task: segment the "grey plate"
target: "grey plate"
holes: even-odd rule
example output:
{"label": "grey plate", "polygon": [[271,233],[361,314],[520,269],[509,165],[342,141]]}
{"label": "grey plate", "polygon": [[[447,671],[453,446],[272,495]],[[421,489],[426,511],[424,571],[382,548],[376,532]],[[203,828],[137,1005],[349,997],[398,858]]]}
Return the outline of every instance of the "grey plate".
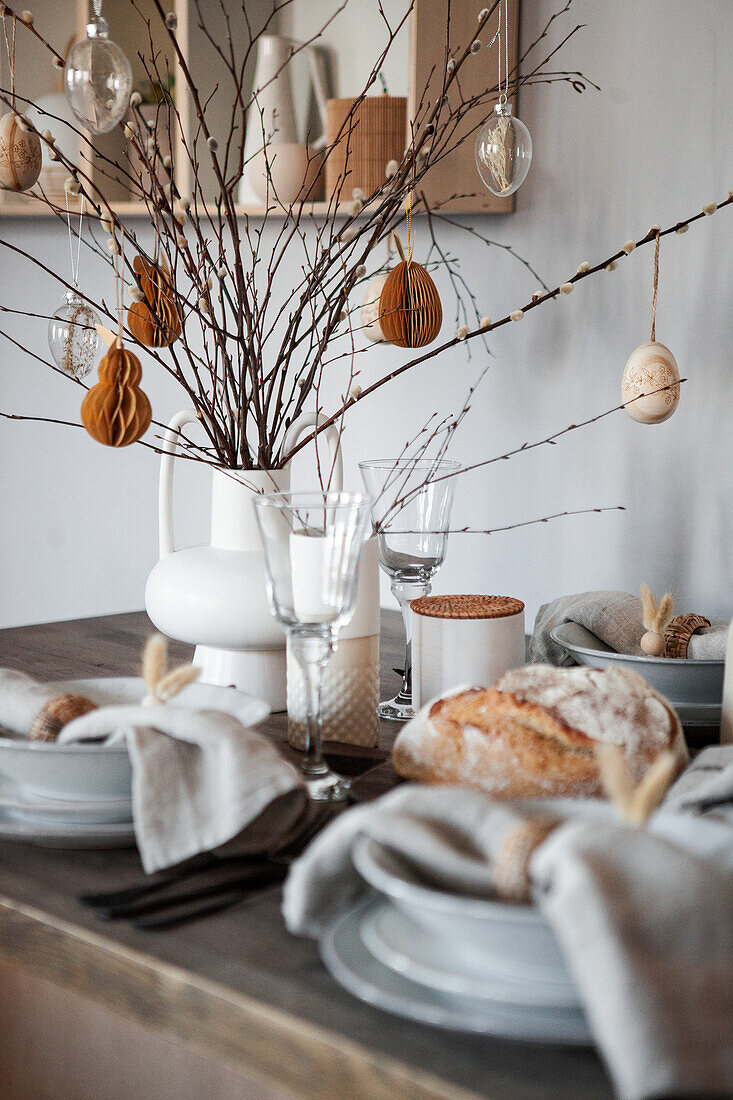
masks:
{"label": "grey plate", "polygon": [[590,1045],[592,1040],[583,1012],[573,1009],[522,1007],[505,1003],[452,995],[422,986],[390,970],[370,954],[360,937],[360,926],[374,905],[383,904],[372,896],[336,919],[323,936],[320,946],[322,959],[333,977],[345,988],[359,999],[395,1015],[455,1031],[526,1041],[568,1045]]}
{"label": "grey plate", "polygon": [[58,800],[27,793],[10,784],[0,781],[0,808],[6,818],[31,824],[52,825],[68,824],[74,827],[86,825],[132,824],[132,801],[128,799],[105,801],[75,801],[67,799]]}
{"label": "grey plate", "polygon": [[[724,660],[704,660],[674,659],[618,654],[585,628],[576,623],[568,622],[554,628],[550,633],[551,638],[570,653],[579,664],[597,668],[624,667],[636,672],[644,678],[654,690],[660,693],[676,707],[687,708],[712,708],[707,712],[712,724],[719,721],[723,690]],[[690,715],[690,721],[703,722],[704,714],[696,718]],[[713,717],[713,708],[717,708],[717,715]],[[685,717],[681,713],[680,718],[684,723]]]}
{"label": "grey plate", "polygon": [[[550,1008],[555,1009],[580,1008],[580,1000],[576,990],[571,983],[539,981],[516,975],[510,979],[492,970],[489,953],[465,956],[461,949],[461,944],[449,936],[439,937],[416,924],[396,906],[386,899],[382,899],[365,915],[360,928],[360,937],[370,953],[390,970],[411,981],[433,990],[492,1003],[499,1002],[519,1008]],[[486,965],[481,969],[476,965],[479,961]]]}
{"label": "grey plate", "polygon": [[0,809],[0,837],[52,848],[79,850],[96,850],[130,848],[135,846],[134,828],[131,822],[122,822],[107,824],[85,822],[75,826],[68,823],[36,822],[26,822],[15,820],[4,810]]}

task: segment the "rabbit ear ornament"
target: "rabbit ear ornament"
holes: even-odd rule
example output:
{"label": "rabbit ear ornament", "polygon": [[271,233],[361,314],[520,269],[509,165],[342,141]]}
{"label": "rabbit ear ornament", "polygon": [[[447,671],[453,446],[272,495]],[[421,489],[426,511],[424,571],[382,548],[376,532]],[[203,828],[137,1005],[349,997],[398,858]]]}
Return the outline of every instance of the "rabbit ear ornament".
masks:
{"label": "rabbit ear ornament", "polygon": [[640,644],[643,651],[646,655],[659,657],[664,655],[666,643],[665,632],[674,615],[674,606],[673,599],[670,593],[665,593],[658,604],[647,584],[642,584],[640,589],[643,625],[646,632],[641,636]]}

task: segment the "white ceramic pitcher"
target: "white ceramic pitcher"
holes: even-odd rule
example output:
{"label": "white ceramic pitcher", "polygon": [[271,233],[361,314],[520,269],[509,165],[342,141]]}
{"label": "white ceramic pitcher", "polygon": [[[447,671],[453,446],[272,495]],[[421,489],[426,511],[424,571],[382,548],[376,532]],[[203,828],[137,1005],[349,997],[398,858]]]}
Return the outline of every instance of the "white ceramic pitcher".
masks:
{"label": "white ceramic pitcher", "polygon": [[[281,204],[293,203],[302,192],[307,194],[321,167],[321,158],[313,154],[326,144],[326,97],[325,82],[319,54],[311,47],[279,35],[265,34],[260,37],[257,47],[257,59],[253,83],[253,102],[247,113],[247,132],[245,146],[246,182],[262,204],[273,200],[273,188]],[[298,140],[294,97],[289,59],[293,50],[302,50],[308,59],[312,84],[321,125],[321,134],[309,140],[307,145]],[[266,144],[270,171],[270,182],[268,178],[264,148]],[[248,197],[242,192],[239,201],[246,202]]]}
{"label": "white ceramic pitcher", "polygon": [[[184,410],[171,419],[164,439],[159,486],[160,558],[147,579],[145,601],[148,615],[157,628],[174,639],[196,645],[194,664],[202,668],[202,682],[235,686],[268,702],[272,710],[286,710],[286,659],[284,634],[270,613],[266,597],[264,554],[255,520],[252,498],[256,492],[289,490],[291,470],[251,471],[216,468],[212,472],[211,536],[209,545],[176,550],[173,529],[173,468],[181,427],[198,419],[195,410]],[[325,431],[333,473],[331,489],[342,490],[343,472],[338,430],[332,427]],[[304,414],[291,425],[283,446],[289,452],[304,429],[316,426],[316,414]]]}

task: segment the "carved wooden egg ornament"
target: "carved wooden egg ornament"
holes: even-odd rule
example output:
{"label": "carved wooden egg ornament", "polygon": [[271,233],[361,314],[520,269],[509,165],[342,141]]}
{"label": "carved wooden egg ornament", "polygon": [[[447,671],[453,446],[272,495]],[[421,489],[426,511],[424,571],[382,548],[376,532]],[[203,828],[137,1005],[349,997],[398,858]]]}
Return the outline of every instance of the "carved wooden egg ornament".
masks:
{"label": "carved wooden egg ornament", "polygon": [[128,311],[127,318],[128,327],[135,338],[140,344],[150,347],[164,347],[174,343],[181,333],[181,323],[171,282],[169,271],[164,260],[161,266],[157,266],[137,255],[133,262],[133,267],[139,278],[144,301],[133,302]]}
{"label": "carved wooden egg ornament", "polygon": [[18,116],[12,112],[7,112],[0,120],[0,187],[6,190],[21,192],[28,190],[34,186],[39,177],[42,165],[42,151],[39,136],[35,132],[23,130],[18,124]]}
{"label": "carved wooden egg ornament", "polygon": [[432,279],[423,267],[406,257],[399,238],[395,235],[395,241],[401,260],[388,274],[379,299],[379,324],[385,340],[399,347],[419,348],[432,343],[438,336],[442,322],[442,308],[437,289]]}
{"label": "carved wooden egg ornament", "polygon": [[81,419],[88,433],[98,442],[106,446],[121,447],[134,443],[143,436],[150,424],[152,413],[150,403],[146,395],[139,387],[142,376],[142,368],[138,358],[120,344],[114,343],[101,361],[98,372],[99,382],[87,392],[81,407]]}
{"label": "carved wooden egg ornament", "polygon": [[626,406],[625,411],[635,421],[646,424],[659,424],[672,416],[678,406],[680,393],[680,374],[675,358],[667,347],[654,340],[641,345],[632,353],[623,372],[621,388],[622,401]]}
{"label": "carved wooden egg ornament", "polygon": [[360,314],[363,334],[372,342],[384,342],[385,338],[379,320],[379,314],[381,294],[388,276],[386,273],[375,276],[368,284]]}

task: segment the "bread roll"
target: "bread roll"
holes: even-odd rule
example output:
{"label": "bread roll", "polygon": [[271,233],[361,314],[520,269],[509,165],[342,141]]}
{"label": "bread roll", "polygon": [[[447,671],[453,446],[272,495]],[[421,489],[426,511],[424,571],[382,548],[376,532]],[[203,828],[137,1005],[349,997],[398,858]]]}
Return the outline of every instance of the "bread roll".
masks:
{"label": "bread roll", "polygon": [[604,796],[594,749],[599,742],[621,746],[636,783],[661,751],[672,749],[682,769],[689,758],[680,724],[672,707],[637,674],[625,669],[558,668],[547,665],[532,665],[507,672],[492,689],[465,688],[427,705],[399,734],[393,750],[394,768],[400,776],[417,782],[463,784],[478,787],[499,798]]}

